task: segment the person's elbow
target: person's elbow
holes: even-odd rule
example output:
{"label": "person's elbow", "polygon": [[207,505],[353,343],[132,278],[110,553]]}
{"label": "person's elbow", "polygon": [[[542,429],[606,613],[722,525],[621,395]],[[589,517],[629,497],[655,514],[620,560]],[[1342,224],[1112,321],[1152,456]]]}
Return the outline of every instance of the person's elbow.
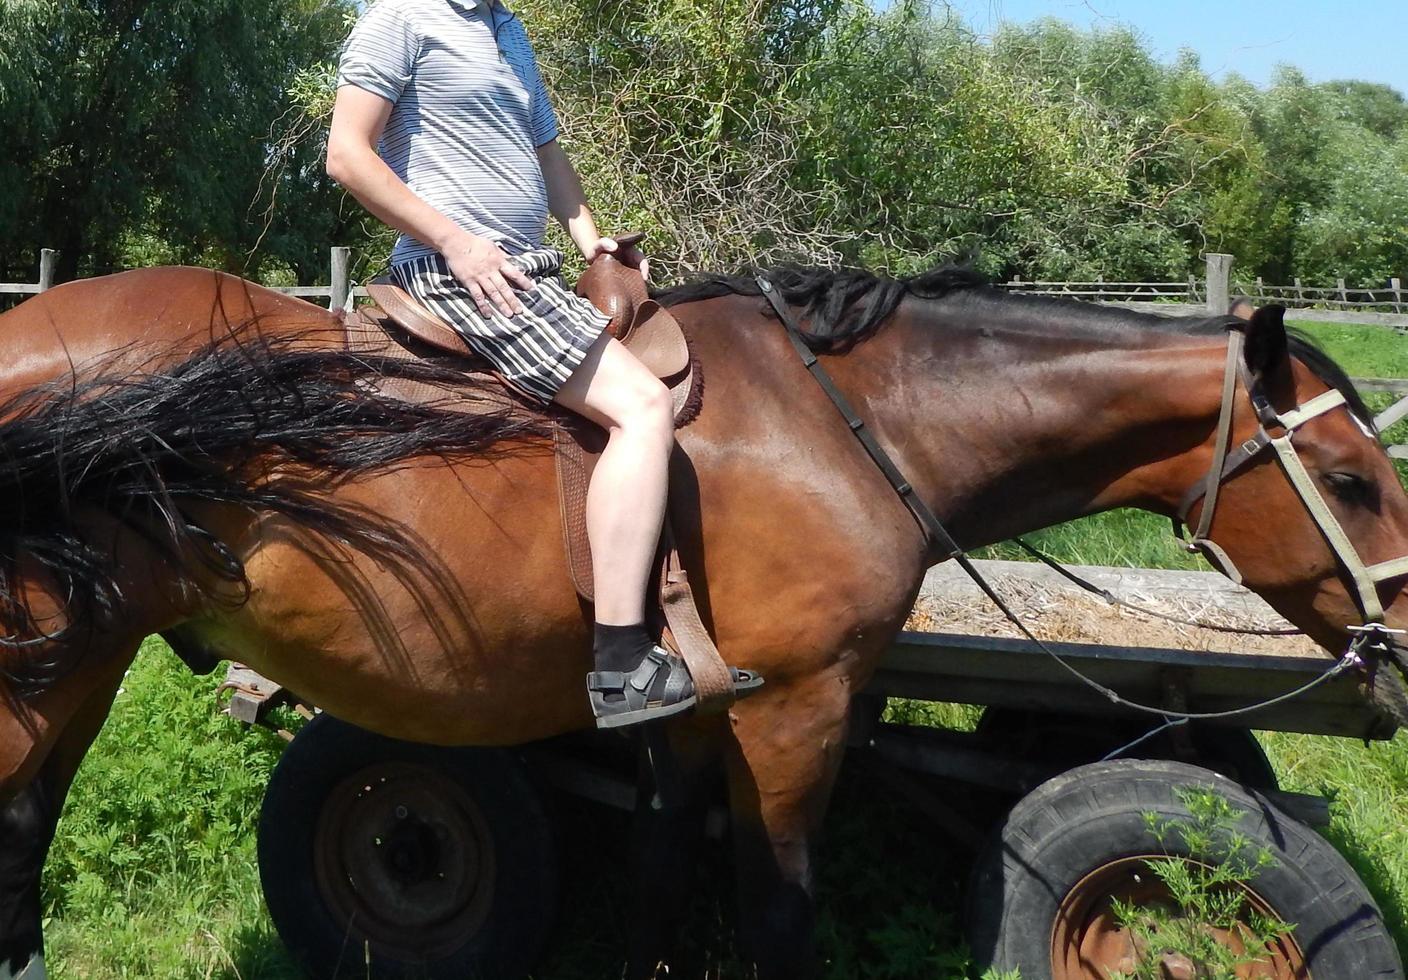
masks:
{"label": "person's elbow", "polygon": [[344,188],[348,188],[356,168],[354,163],[356,155],[355,149],[347,146],[346,141],[335,137],[329,138],[325,160],[325,171],[330,178]]}

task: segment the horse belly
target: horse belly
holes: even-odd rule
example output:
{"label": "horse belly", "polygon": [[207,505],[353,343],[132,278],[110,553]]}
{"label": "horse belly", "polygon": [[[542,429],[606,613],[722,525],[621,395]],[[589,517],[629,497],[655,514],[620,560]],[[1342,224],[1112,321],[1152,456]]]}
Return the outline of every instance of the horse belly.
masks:
{"label": "horse belly", "polygon": [[329,548],[326,541],[312,541],[281,519],[263,520],[246,566],[253,589],[248,603],[235,614],[198,625],[201,640],[228,657],[242,661],[341,718],[390,736],[441,744],[514,744],[589,725],[583,678],[590,667],[590,623],[568,577],[550,456],[451,468],[439,463],[405,468],[353,490],[364,505],[409,528],[424,559],[412,569]]}

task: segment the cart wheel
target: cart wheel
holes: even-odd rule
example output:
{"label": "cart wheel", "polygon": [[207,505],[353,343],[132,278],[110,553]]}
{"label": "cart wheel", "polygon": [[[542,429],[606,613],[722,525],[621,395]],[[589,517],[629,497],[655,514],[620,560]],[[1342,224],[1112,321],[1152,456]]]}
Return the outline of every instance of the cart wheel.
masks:
{"label": "cart wheel", "polygon": [[449,749],[390,740],[322,714],[307,724],[285,752],[267,787],[259,823],[258,852],[261,880],[269,912],[283,941],[310,977],[436,978],[521,977],[532,968],[546,937],[555,907],[556,871],[552,834],[539,797],[519,760],[500,749]]}
{"label": "cart wheel", "polygon": [[[1170,903],[1169,892],[1145,864],[1151,858],[1192,855],[1179,833],[1166,833],[1161,843],[1151,831],[1145,815],[1176,822],[1190,817],[1177,792],[1185,787],[1210,787],[1243,814],[1235,827],[1253,851],[1268,850],[1276,860],[1240,886],[1247,900],[1244,907],[1295,926],[1291,933],[1281,936],[1247,976],[1280,980],[1338,980],[1344,978],[1402,980],[1402,966],[1379,909],[1346,862],[1324,839],[1274,808],[1266,799],[1210,771],[1178,763],[1126,760],[1083,766],[1046,782],[1017,804],[978,861],[969,888],[968,936],[980,967],[1055,980],[1101,980],[1117,971],[1134,973],[1137,941],[1111,909],[1115,900],[1143,905]],[[1160,966],[1165,977],[1202,976],[1195,965],[1173,951]],[[1221,929],[1208,925],[1203,933],[1239,952],[1243,949],[1239,928]]]}
{"label": "cart wheel", "polygon": [[[983,712],[975,732],[990,744],[1029,762],[1046,762],[1068,768],[1097,761],[1150,731],[1158,721],[1102,720],[1094,723],[1090,717],[989,707]],[[1268,790],[1278,789],[1277,775],[1256,738],[1249,730],[1190,722],[1186,729],[1198,765],[1221,774],[1242,785]],[[1132,748],[1126,758],[1180,760],[1180,754],[1167,731]]]}

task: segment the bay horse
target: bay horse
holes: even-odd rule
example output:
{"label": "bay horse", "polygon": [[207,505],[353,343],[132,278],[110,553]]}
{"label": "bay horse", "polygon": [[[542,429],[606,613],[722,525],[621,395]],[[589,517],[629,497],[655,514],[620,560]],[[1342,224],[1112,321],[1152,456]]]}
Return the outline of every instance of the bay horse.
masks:
{"label": "bay horse", "polygon": [[[161,632],[184,657],[235,657],[343,719],[391,737],[448,745],[517,744],[591,726],[582,678],[590,663],[590,616],[568,579],[545,422],[440,362],[388,363],[341,350],[336,315],[224,274],[164,267],[61,285],[0,316],[0,507],[0,979],[43,975],[39,875],[66,791],[144,637]],[[767,686],[726,714],[671,723],[685,759],[719,754],[726,766],[740,883],[739,944],[764,977],[810,972],[812,848],[844,749],[849,707],[908,614],[931,554],[915,522],[807,372],[751,279],[720,277],[662,293],[687,332],[708,384],[701,413],[680,435],[672,473],[675,514],[704,615],[728,661],[761,671]],[[994,291],[963,270],[944,268],[904,281],[857,271],[781,270],[771,275],[823,363],[926,502],[966,548],[1112,508],[1134,506],[1171,517],[1213,464],[1231,319],[1190,322]],[[1279,308],[1264,308],[1244,324],[1243,367],[1279,412],[1339,390],[1346,403],[1299,428],[1294,448],[1365,563],[1408,555],[1408,500],[1349,380],[1327,357],[1286,330]],[[1363,615],[1349,577],[1272,453],[1263,453],[1225,481],[1208,533],[1270,604],[1336,656]],[[1402,575],[1375,585],[1388,624],[1408,627],[1408,595]],[[1256,410],[1240,386],[1230,415],[1232,446],[1257,431]],[[439,392],[435,398],[397,398],[394,385]]]}

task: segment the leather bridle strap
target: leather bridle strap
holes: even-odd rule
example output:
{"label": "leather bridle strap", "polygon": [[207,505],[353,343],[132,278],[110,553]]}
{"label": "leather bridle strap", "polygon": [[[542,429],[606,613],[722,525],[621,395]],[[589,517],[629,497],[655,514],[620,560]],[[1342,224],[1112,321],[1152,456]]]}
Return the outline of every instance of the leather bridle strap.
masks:
{"label": "leather bridle strap", "polygon": [[1357,600],[1367,624],[1383,623],[1384,611],[1377,587],[1379,583],[1408,575],[1408,555],[1367,566],[1326,502],[1292,445],[1292,432],[1283,437],[1271,439],[1270,444],[1275,450],[1288,478],[1299,494],[1307,510],[1354,584]]}
{"label": "leather bridle strap", "polygon": [[1241,584],[1242,578],[1230,556],[1218,545],[1210,539],[1209,534],[1222,482],[1247,463],[1264,448],[1264,444],[1253,446],[1250,442],[1242,445],[1235,454],[1228,455],[1237,382],[1240,374],[1244,334],[1233,329],[1230,333],[1225,365],[1224,378],[1212,465],[1202,483],[1194,485],[1184,497],[1173,525],[1175,534],[1180,537],[1190,509],[1200,499],[1204,499],[1197,527],[1188,543],[1188,551],[1201,551],[1210,562],[1237,584]]}
{"label": "leather bridle strap", "polygon": [[964,561],[963,551],[956,543],[932,510],[918,494],[889,455],[878,442],[843,393],[839,390],[814,353],[801,336],[799,327],[792,312],[779,295],[775,287],[766,277],[758,275],[756,282],[784,326],[788,339],[811,375],[831,401],[872,460],[884,475],[921,527],[931,557]]}
{"label": "leather bridle strap", "polygon": [[[1408,574],[1408,556],[1367,566],[1300,459],[1291,440],[1297,429],[1318,417],[1348,404],[1343,393],[1331,388],[1291,410],[1277,414],[1261,395],[1254,379],[1247,376],[1239,363],[1244,340],[1239,330],[1232,329],[1229,336],[1228,357],[1213,460],[1206,478],[1186,492],[1174,521],[1176,531],[1184,524],[1193,505],[1200,499],[1205,499],[1196,530],[1189,542],[1189,550],[1202,550],[1226,576],[1241,584],[1242,578],[1230,556],[1208,538],[1220,484],[1269,447],[1273,449],[1287,478],[1353,585],[1352,593],[1367,625],[1381,624],[1385,613],[1376,587],[1382,582]],[[1260,422],[1257,434],[1229,454],[1228,450],[1236,382],[1239,375],[1245,383]],[[1267,424],[1284,430],[1284,435],[1274,438],[1266,431]]]}
{"label": "leather bridle strap", "polygon": [[1228,454],[1238,373],[1244,341],[1243,334],[1234,330],[1229,336],[1221,404],[1214,453],[1214,461],[1205,480],[1204,489],[1205,502],[1193,538],[1193,543],[1206,542],[1217,500]]}

